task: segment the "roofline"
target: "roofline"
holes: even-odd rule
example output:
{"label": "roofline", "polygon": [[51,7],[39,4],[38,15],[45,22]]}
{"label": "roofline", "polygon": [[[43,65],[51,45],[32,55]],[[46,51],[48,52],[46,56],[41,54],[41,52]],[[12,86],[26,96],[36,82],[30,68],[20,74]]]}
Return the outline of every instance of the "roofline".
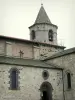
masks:
{"label": "roofline", "polygon": [[29,29],[34,26],[37,25],[41,24],[45,24],[53,26],[57,28],[58,30],[58,26],[53,24],[45,23],[36,23],[32,25],[29,27]]}
{"label": "roofline", "polygon": [[18,65],[23,66],[31,67],[40,68],[46,68],[50,69],[63,70],[63,68],[61,68],[58,66],[56,66],[52,64],[51,65],[39,60],[27,59],[20,58],[8,57],[4,56],[0,56],[0,64],[14,65],[20,66]]}
{"label": "roofline", "polygon": [[19,41],[26,42],[32,44],[41,45],[39,44],[48,46],[52,47],[64,49],[66,47],[62,46],[54,45],[42,42],[34,41],[32,41],[24,39],[17,38],[11,37],[0,35],[0,39],[6,39]]}
{"label": "roofline", "polygon": [[61,52],[57,53],[52,56],[45,59],[42,61],[45,61],[57,58],[63,56],[70,54],[75,53],[75,47],[73,47],[73,48],[65,50]]}

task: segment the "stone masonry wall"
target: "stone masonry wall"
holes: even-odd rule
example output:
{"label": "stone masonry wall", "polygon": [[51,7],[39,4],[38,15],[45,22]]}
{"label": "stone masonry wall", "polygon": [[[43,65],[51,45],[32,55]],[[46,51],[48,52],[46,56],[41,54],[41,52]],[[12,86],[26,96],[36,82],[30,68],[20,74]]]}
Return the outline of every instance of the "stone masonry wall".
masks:
{"label": "stone masonry wall", "polygon": [[[44,24],[38,24],[40,25],[36,25],[30,28],[30,40],[32,40],[32,33],[31,35],[33,29],[35,31],[35,35],[36,35],[34,40],[32,41],[36,41],[48,43],[57,45],[57,30],[55,26]],[[52,43],[50,40],[49,42],[48,35],[49,30],[53,30],[53,34],[54,32],[53,37],[54,37]]]}
{"label": "stone masonry wall", "polygon": [[36,44],[30,44],[18,42],[12,41],[6,41],[2,40],[1,42],[0,40],[0,54],[2,55],[3,54],[7,56],[16,57],[20,58],[20,51],[23,52],[23,58],[27,58],[28,60],[28,58],[33,59],[43,59],[53,55],[53,54],[63,50],[64,49],[60,49],[59,47],[59,49],[54,47],[46,46],[47,45],[43,46],[45,45],[40,45],[39,43],[38,47]]}
{"label": "stone masonry wall", "polygon": [[57,52],[62,51],[62,49],[58,49],[57,47],[57,49],[53,47],[45,46],[41,45],[37,46],[32,44],[23,43],[17,42],[6,41],[5,48],[5,50],[6,56],[19,57],[20,57],[20,51],[24,52],[23,53],[23,58],[29,58],[33,59],[31,58],[36,59],[43,59],[52,55]]}
{"label": "stone masonry wall", "polygon": [[57,47],[57,49],[53,47],[49,47],[40,45],[39,50],[40,48],[40,59],[43,59],[51,56],[56,53],[60,51],[62,51],[62,49],[58,49]]}
{"label": "stone masonry wall", "polygon": [[23,56],[25,58],[33,58],[33,54],[32,51],[33,53],[32,49],[32,45],[29,45],[25,43],[24,44],[20,43],[13,43],[12,48],[13,49],[12,52],[13,50],[12,54],[13,56],[17,56],[20,57],[20,52],[19,54],[20,50],[24,53]]}
{"label": "stone masonry wall", "polygon": [[[64,100],[63,95],[63,83],[62,76],[62,72],[61,70],[49,69],[45,68],[44,70],[44,68],[40,68],[30,67],[22,66],[10,65],[0,64],[0,100],[40,100],[41,98],[40,87],[43,82],[46,81],[50,82],[53,88],[52,95],[53,100]],[[20,73],[19,74],[19,90],[11,90],[9,89],[10,85],[10,79],[9,75],[10,77],[10,72],[9,72],[11,68],[16,68],[18,69]],[[43,79],[42,74],[42,73],[45,69],[46,70],[49,72],[49,78],[46,80]]]}
{"label": "stone masonry wall", "polygon": [[[72,100],[70,99],[75,100],[75,53],[71,53],[73,54],[70,54],[60,57],[53,59],[47,61],[47,63],[52,63],[59,66],[60,68],[64,68],[64,76],[63,74],[64,82],[64,88],[65,100]],[[71,74],[71,89],[68,89],[67,86],[67,72],[70,72]]]}
{"label": "stone masonry wall", "polygon": [[20,57],[20,51],[23,52],[23,58],[33,58],[32,45],[29,45],[25,43],[14,42],[8,41],[10,42],[6,42],[6,55],[9,56],[16,57]]}
{"label": "stone masonry wall", "polygon": [[5,53],[5,41],[1,40],[0,41],[0,55],[4,55]]}

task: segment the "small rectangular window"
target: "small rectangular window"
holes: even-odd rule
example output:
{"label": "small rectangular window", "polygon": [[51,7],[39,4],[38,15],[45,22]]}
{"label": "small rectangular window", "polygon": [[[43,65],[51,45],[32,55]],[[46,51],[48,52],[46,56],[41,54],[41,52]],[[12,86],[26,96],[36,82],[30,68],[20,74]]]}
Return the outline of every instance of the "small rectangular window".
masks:
{"label": "small rectangular window", "polygon": [[67,73],[67,79],[68,89],[71,89],[71,74],[69,73]]}

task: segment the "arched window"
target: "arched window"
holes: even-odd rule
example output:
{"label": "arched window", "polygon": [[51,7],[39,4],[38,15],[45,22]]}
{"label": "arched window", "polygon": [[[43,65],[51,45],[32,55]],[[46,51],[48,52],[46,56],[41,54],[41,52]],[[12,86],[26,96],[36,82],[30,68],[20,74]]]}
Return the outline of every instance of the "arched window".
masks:
{"label": "arched window", "polygon": [[35,31],[33,29],[31,34],[32,36],[32,40],[36,39],[35,38]]}
{"label": "arched window", "polygon": [[67,81],[68,89],[71,89],[71,75],[68,71],[67,76]]}
{"label": "arched window", "polygon": [[10,76],[10,89],[14,90],[18,89],[18,71],[15,67],[14,69],[11,69]]}
{"label": "arched window", "polygon": [[49,41],[53,41],[53,31],[51,30],[49,30],[48,35]]}

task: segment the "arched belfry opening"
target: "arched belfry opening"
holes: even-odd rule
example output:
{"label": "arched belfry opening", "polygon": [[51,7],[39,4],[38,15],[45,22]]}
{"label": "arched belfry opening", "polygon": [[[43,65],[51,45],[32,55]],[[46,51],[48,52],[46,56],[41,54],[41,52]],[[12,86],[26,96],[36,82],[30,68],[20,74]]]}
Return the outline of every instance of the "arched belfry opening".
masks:
{"label": "arched belfry opening", "polygon": [[40,88],[41,94],[41,100],[52,100],[52,89],[53,91],[52,85],[48,82],[43,82]]}
{"label": "arched belfry opening", "polygon": [[49,41],[53,41],[53,31],[51,30],[49,30],[48,35]]}

